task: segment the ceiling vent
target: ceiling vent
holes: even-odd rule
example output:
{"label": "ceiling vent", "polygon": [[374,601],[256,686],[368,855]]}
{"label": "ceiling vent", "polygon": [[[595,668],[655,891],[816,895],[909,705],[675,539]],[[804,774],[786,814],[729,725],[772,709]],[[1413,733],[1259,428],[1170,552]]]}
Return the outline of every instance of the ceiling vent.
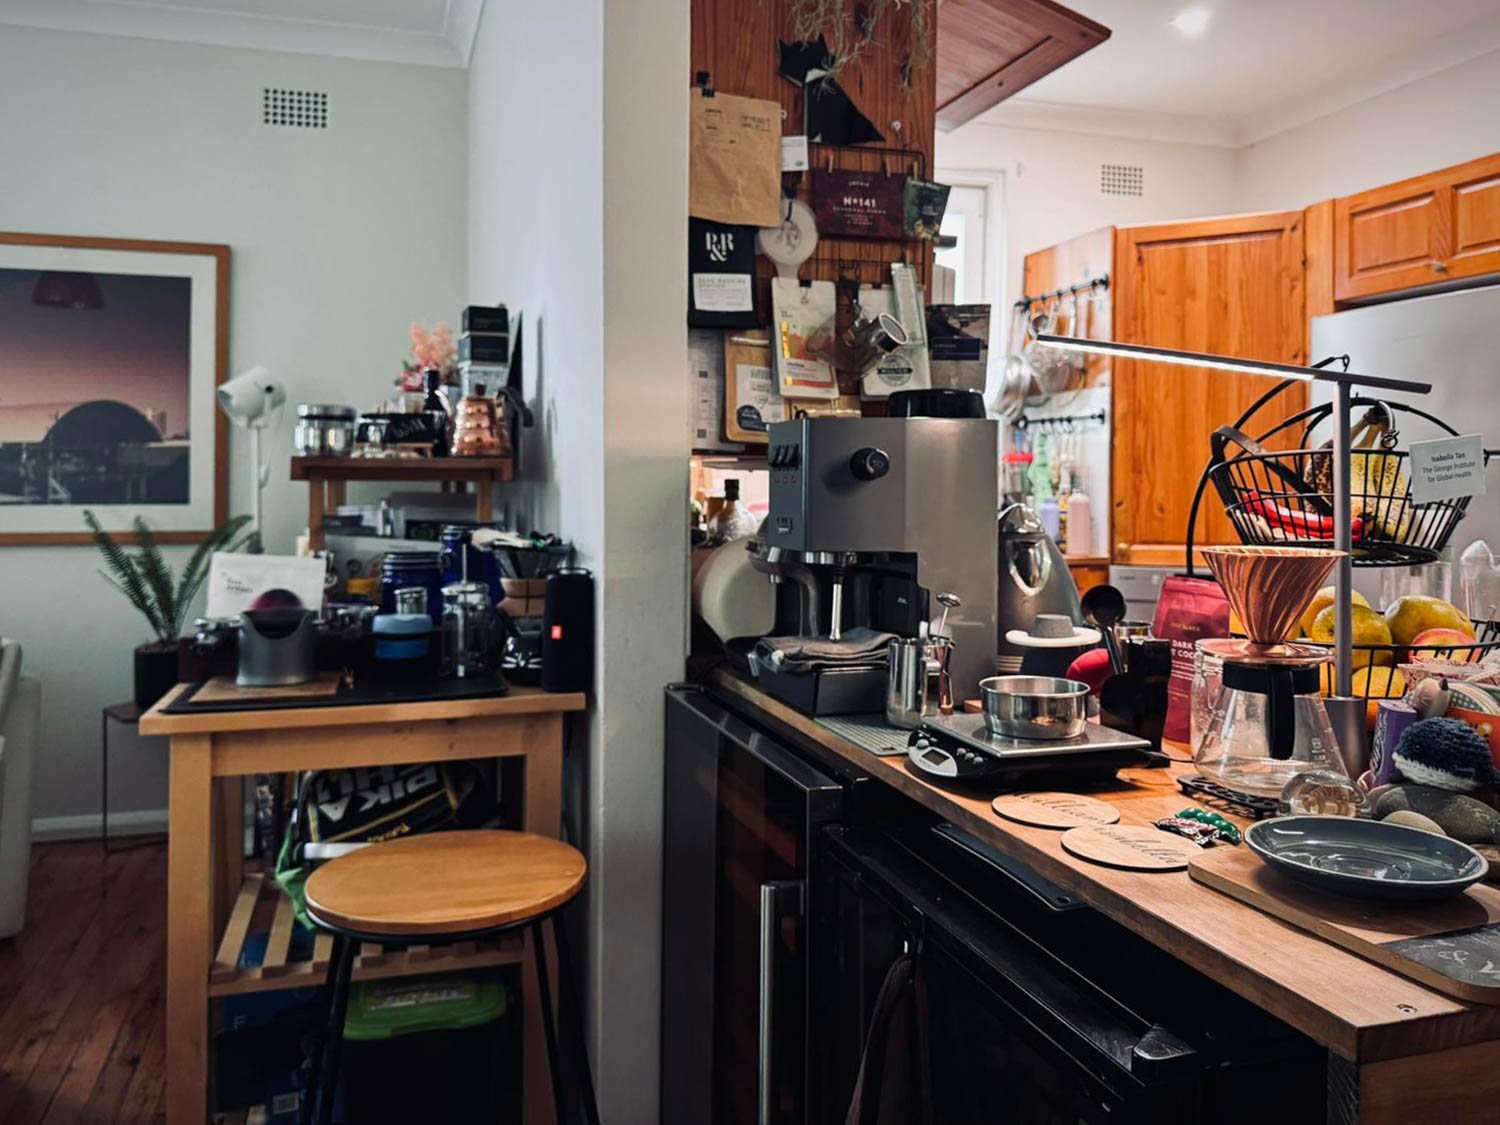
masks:
{"label": "ceiling vent", "polygon": [[328,94],[323,92],[277,88],[263,88],[262,119],[264,125],[303,128],[326,129],[328,114]]}
{"label": "ceiling vent", "polygon": [[1100,190],[1102,194],[1109,195],[1139,197],[1143,195],[1143,168],[1139,166],[1105,163],[1100,165]]}

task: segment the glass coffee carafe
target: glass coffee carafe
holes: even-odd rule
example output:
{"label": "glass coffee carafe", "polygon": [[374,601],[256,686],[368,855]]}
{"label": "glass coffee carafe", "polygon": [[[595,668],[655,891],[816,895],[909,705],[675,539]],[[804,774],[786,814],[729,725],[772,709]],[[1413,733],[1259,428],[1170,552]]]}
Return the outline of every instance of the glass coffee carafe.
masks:
{"label": "glass coffee carafe", "polygon": [[1330,769],[1342,774],[1344,770],[1334,733],[1319,693],[1319,663],[1254,663],[1225,659],[1222,670],[1222,683],[1194,757],[1198,771],[1237,793],[1277,798],[1289,780],[1311,769]]}

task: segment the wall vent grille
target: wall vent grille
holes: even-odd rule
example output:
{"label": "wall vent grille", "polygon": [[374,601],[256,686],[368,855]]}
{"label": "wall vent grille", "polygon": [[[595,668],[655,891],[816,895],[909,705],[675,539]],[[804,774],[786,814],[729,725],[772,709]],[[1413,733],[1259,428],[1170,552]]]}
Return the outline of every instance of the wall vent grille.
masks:
{"label": "wall vent grille", "polygon": [[1102,194],[1139,197],[1143,195],[1143,168],[1138,166],[1105,163],[1100,165],[1100,190]]}
{"label": "wall vent grille", "polygon": [[328,94],[323,92],[277,88],[263,88],[262,121],[264,125],[299,128],[327,129],[328,116]]}

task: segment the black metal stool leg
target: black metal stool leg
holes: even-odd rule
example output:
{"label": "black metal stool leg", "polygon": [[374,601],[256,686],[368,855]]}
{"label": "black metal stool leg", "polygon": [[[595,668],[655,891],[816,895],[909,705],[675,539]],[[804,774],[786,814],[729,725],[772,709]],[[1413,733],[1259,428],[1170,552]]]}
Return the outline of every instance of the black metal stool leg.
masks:
{"label": "black metal stool leg", "polygon": [[529,928],[534,946],[538,978],[538,1000],[541,1005],[549,1066],[553,1089],[557,1125],[566,1125],[567,1118],[564,1082],[561,1065],[561,1057],[555,1028],[545,944],[542,926],[539,922]]}
{"label": "black metal stool leg", "polygon": [[600,1121],[585,1040],[583,1016],[577,992],[571,957],[561,912],[552,915],[553,933],[558,955],[559,995],[559,1014],[563,1027],[563,1035],[573,1066],[572,1082],[581,1099],[584,1119],[588,1125],[599,1125]]}
{"label": "black metal stool leg", "polygon": [[357,953],[357,943],[342,935],[335,935],[335,947],[330,967],[326,1013],[327,1019],[317,1066],[313,1072],[303,1107],[313,1104],[313,1120],[319,1125],[331,1125],[338,1086],[344,1029],[354,959]]}
{"label": "black metal stool leg", "polygon": [[323,991],[320,999],[317,1024],[314,1031],[310,1057],[308,1082],[301,1101],[298,1120],[300,1125],[311,1125],[314,1100],[318,1091],[327,1029],[330,1025],[337,974],[342,961],[345,938],[340,934],[335,934]]}

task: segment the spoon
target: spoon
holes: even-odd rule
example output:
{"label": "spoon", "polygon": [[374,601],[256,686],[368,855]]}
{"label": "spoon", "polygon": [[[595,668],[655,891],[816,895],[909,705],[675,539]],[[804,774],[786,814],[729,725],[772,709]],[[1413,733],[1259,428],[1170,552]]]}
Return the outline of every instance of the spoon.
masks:
{"label": "spoon", "polygon": [[943,608],[936,631],[936,635],[947,637],[946,624],[950,608],[962,607],[962,600],[954,593],[942,592],[936,595],[936,599]]}
{"label": "spoon", "polygon": [[1092,588],[1081,598],[1081,608],[1085,618],[1098,627],[1102,633],[1112,672],[1116,675],[1124,674],[1125,669],[1114,627],[1126,615],[1127,609],[1123,594],[1114,586],[1103,584]]}

